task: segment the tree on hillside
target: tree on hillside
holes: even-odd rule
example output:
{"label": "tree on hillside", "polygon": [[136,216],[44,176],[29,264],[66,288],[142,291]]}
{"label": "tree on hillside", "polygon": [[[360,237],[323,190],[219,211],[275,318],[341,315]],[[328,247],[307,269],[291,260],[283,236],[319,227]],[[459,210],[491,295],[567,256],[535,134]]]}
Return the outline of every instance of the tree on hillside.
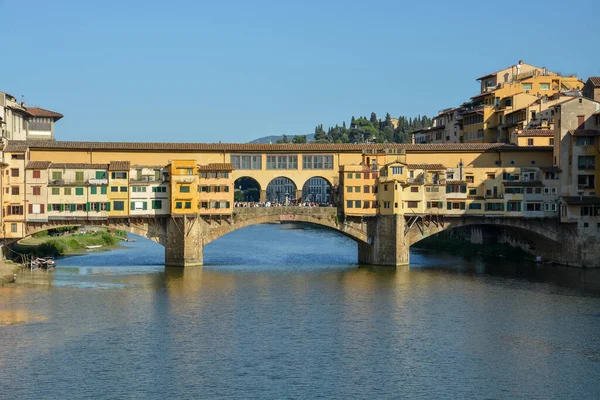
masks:
{"label": "tree on hillside", "polygon": [[379,128],[379,122],[375,113],[376,112],[372,112],[370,116],[370,121],[373,126],[377,128]]}
{"label": "tree on hillside", "polygon": [[292,143],[297,144],[307,143],[307,140],[306,135],[297,135],[292,138]]}
{"label": "tree on hillside", "polygon": [[286,136],[288,135],[283,135],[283,138],[276,141],[278,142],[275,143],[280,144],[285,144],[290,143],[290,139]]}

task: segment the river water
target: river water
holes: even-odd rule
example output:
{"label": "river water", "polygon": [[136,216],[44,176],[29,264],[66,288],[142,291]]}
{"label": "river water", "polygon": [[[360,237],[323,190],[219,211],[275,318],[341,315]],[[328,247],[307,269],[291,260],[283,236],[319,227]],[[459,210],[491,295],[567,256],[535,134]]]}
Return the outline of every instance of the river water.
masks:
{"label": "river water", "polygon": [[231,233],[205,247],[205,268],[164,269],[162,247],[143,239],[111,252],[96,252],[58,260],[59,268],[52,274],[20,274],[18,284],[0,288],[0,399],[269,398],[355,398],[600,399],[600,277],[593,271],[531,265],[503,260],[492,262],[413,250],[410,269],[361,267],[356,264],[356,244],[335,232],[291,225],[257,225]]}

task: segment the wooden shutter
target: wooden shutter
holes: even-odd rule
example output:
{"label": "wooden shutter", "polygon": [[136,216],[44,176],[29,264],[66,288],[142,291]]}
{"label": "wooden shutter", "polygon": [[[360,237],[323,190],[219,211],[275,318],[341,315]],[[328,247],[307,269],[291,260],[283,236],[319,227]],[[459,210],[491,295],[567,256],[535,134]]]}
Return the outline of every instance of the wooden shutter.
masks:
{"label": "wooden shutter", "polygon": [[33,204],[29,204],[28,207],[28,211],[31,215],[33,212]]}

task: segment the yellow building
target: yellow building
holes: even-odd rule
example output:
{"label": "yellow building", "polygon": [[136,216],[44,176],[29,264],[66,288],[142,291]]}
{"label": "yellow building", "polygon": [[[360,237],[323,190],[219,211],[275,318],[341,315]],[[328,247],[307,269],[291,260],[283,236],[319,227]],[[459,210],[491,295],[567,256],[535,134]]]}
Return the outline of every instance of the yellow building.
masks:
{"label": "yellow building", "polygon": [[525,129],[523,130],[515,130],[511,135],[511,143],[515,143],[519,146],[554,146],[554,131],[549,129]]}
{"label": "yellow building", "polygon": [[583,88],[584,83],[574,76],[562,76],[546,69],[521,62],[518,64],[479,78],[481,85],[480,93],[472,97],[470,101],[464,104],[460,118],[463,125],[463,142],[503,142],[508,140],[509,133],[513,130],[524,128],[531,119],[535,119],[535,113],[547,109],[546,101],[564,91],[577,91]]}
{"label": "yellow building", "polygon": [[107,198],[110,205],[108,211],[109,217],[120,217],[129,215],[130,210],[129,205],[129,181],[130,161],[111,161],[108,167],[108,194]]}
{"label": "yellow building", "polygon": [[197,167],[196,160],[192,159],[186,160],[173,160],[170,165],[171,193],[171,215],[185,215],[198,213],[198,202],[199,198],[198,193],[199,175],[197,171]]}
{"label": "yellow building", "polygon": [[26,198],[25,191],[25,169],[27,161],[27,146],[22,142],[17,142],[13,144],[9,143],[4,150],[1,163],[2,169],[2,190],[0,194],[3,210],[2,233],[4,238],[22,237],[25,231],[24,227]]}
{"label": "yellow building", "polygon": [[202,215],[229,215],[233,212],[234,198],[234,182],[232,178],[233,165],[229,163],[213,163],[206,165],[202,165],[198,167],[199,175],[199,213]]}

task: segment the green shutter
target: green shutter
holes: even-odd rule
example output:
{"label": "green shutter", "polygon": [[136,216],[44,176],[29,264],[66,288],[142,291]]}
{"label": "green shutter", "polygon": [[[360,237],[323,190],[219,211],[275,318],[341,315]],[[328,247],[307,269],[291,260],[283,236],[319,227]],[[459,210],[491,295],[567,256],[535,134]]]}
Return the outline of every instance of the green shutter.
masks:
{"label": "green shutter", "polygon": [[111,204],[112,203],[108,202],[107,201],[106,206],[107,211],[111,211]]}
{"label": "green shutter", "polygon": [[95,173],[96,179],[105,179],[106,177],[106,172],[104,171],[96,171]]}
{"label": "green shutter", "polygon": [[451,202],[447,202],[447,209],[450,210],[451,210]]}
{"label": "green shutter", "polygon": [[135,202],[131,202],[130,205],[131,205],[130,209],[133,210],[135,209]]}
{"label": "green shutter", "polygon": [[101,189],[101,194],[107,194],[107,188],[106,186],[102,186]]}
{"label": "green shutter", "polygon": [[143,202],[143,210],[147,210],[147,202]]}
{"label": "green shutter", "polygon": [[75,178],[77,183],[82,183],[84,180],[84,175],[83,171],[76,171],[76,178]]}
{"label": "green shutter", "polygon": [[60,210],[61,212],[65,210],[65,205],[64,204],[60,204]]}
{"label": "green shutter", "polygon": [[88,213],[91,209],[91,205],[89,201],[86,205],[86,210]]}
{"label": "green shutter", "polygon": [[90,186],[90,194],[94,194],[93,195],[97,194],[97,188],[96,186],[92,186],[91,188]]}

